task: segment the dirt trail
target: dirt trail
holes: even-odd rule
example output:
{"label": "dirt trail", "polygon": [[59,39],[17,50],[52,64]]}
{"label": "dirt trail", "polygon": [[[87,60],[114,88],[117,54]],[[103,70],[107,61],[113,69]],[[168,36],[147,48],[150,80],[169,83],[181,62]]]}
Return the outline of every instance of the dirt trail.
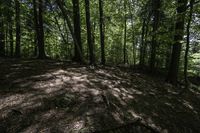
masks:
{"label": "dirt trail", "polygon": [[200,93],[191,89],[187,94],[177,95],[179,90],[167,84],[162,81],[140,73],[133,73],[110,67],[100,68],[96,68],[47,60],[46,61],[30,60],[14,60],[8,59],[6,60],[0,59],[0,133],[9,133],[22,132],[26,133],[49,132],[67,132],[79,132],[83,133],[92,132],[112,132],[127,132],[154,132],[158,131],[166,133],[200,133]]}

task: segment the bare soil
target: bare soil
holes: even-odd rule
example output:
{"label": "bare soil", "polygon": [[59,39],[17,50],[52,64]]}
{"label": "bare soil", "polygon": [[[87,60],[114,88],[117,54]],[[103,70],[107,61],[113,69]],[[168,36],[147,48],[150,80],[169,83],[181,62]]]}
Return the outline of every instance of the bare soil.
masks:
{"label": "bare soil", "polygon": [[200,92],[192,88],[186,93],[179,95],[180,88],[176,88],[166,83],[161,79],[140,73],[122,70],[115,67],[92,67],[65,62],[61,62],[48,60],[27,60],[5,59],[0,59],[0,133],[15,133],[19,132],[26,133],[80,133],[100,132],[117,133],[143,133],[150,132],[177,133],[200,133]]}

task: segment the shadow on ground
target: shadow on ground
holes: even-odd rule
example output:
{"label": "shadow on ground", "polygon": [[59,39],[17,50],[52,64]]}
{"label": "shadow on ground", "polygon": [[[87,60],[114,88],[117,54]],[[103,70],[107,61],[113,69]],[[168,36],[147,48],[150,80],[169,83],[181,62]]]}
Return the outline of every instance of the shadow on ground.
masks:
{"label": "shadow on ground", "polygon": [[192,90],[182,96],[178,95],[178,90],[158,79],[138,73],[126,72],[117,68],[107,67],[102,68],[98,67],[94,68],[75,64],[70,64],[66,62],[57,62],[48,60],[44,61],[36,60],[6,60],[0,59],[0,66],[0,132],[10,133],[21,132],[26,133],[49,132],[53,132],[57,133],[61,132],[80,132],[84,133],[89,132],[134,132],[138,133],[142,132],[187,133],[199,133],[200,129],[199,125],[200,121],[200,93],[196,91]]}

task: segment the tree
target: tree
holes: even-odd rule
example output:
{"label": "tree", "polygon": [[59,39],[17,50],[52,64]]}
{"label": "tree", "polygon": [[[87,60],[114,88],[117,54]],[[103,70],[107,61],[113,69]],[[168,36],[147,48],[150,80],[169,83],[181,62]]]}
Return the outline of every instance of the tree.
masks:
{"label": "tree", "polygon": [[21,49],[20,51],[21,47],[20,45],[21,41],[21,31],[20,16],[20,4],[19,0],[15,0],[15,9],[16,17],[15,15],[16,27],[16,42],[15,53],[15,57],[19,58],[21,55]]}
{"label": "tree", "polygon": [[167,81],[175,85],[177,85],[178,77],[179,63],[180,59],[181,51],[183,40],[184,31],[185,17],[187,6],[187,0],[178,0],[177,13],[177,17],[175,27],[174,44],[173,44],[171,60],[170,66],[167,78]]}
{"label": "tree", "polygon": [[157,44],[158,46],[157,38],[157,34],[159,26],[160,15],[161,1],[159,0],[153,0],[152,6],[153,8],[153,31],[152,35],[153,33],[152,37],[151,48],[150,65],[150,70],[153,71],[154,71],[155,67],[156,58]]}
{"label": "tree", "polygon": [[80,50],[82,54],[82,49],[81,34],[81,28],[80,11],[79,4],[79,0],[72,0],[73,6],[73,14],[74,30],[74,35],[75,35],[78,46],[77,48],[76,44],[74,48],[75,52],[74,50],[75,54],[74,57],[74,61],[81,62],[82,62],[80,53],[78,52],[79,50],[77,49],[81,49]]}
{"label": "tree", "polygon": [[94,64],[95,62],[94,55],[94,53],[93,46],[94,48],[93,44],[94,46],[92,39],[91,25],[90,16],[90,4],[89,0],[85,0],[85,6],[86,18],[87,32],[87,39],[89,50],[89,52],[90,56],[89,54],[90,64]]}
{"label": "tree", "polygon": [[141,39],[140,52],[140,63],[139,61],[140,67],[143,67],[144,65],[144,59],[145,61],[144,57],[145,59],[144,54],[144,48],[145,50],[144,42],[145,32],[146,18],[143,18],[142,29],[142,33],[141,37],[142,35]]}
{"label": "tree", "polygon": [[105,50],[104,37],[105,39],[104,34],[104,21],[103,6],[103,1],[101,0],[99,0],[99,9],[100,21],[99,25],[100,23],[100,36],[101,50],[101,64],[104,65],[105,65],[106,60],[105,57]]}
{"label": "tree", "polygon": [[44,36],[43,21],[43,1],[41,0],[35,1],[37,0],[33,0],[33,4],[34,16],[34,21],[36,34],[38,50],[38,57],[39,59],[43,59],[46,58],[45,50],[44,41]]}
{"label": "tree", "polygon": [[8,14],[8,23],[9,27],[8,25],[9,31],[9,35],[10,49],[10,56],[13,57],[14,50],[13,41],[13,14],[11,6],[12,8],[12,0],[9,0],[9,6],[10,8]]}
{"label": "tree", "polygon": [[126,51],[127,47],[126,49],[127,46],[126,45],[127,41],[126,43],[127,35],[127,20],[126,16],[127,18],[126,13],[126,1],[124,1],[124,46],[123,50],[124,56],[124,64],[128,63],[127,59],[128,61],[127,56],[127,49]]}
{"label": "tree", "polygon": [[63,16],[67,23],[67,25],[71,34],[72,37],[75,45],[77,48],[77,49],[80,56],[80,60],[82,64],[83,61],[83,54],[81,48],[80,48],[76,37],[72,26],[68,12],[68,11],[64,6],[65,4],[60,0],[56,0],[56,2],[61,11]]}
{"label": "tree", "polygon": [[34,22],[35,36],[34,40],[35,44],[34,55],[37,56],[38,52],[37,53],[38,49],[38,45],[39,47],[38,40],[39,40],[38,37],[39,33],[38,24],[38,16],[37,7],[36,0],[33,0],[33,8],[34,18]]}
{"label": "tree", "polygon": [[45,50],[44,41],[44,36],[43,21],[43,0],[39,0],[38,2],[39,2],[38,19],[38,29],[39,27],[38,32],[39,30],[38,39],[38,49],[39,53],[38,54],[38,58],[42,59],[45,58],[46,58]]}
{"label": "tree", "polygon": [[1,57],[5,56],[5,41],[4,38],[5,40],[4,29],[3,16],[2,11],[0,11],[0,55]]}
{"label": "tree", "polygon": [[145,4],[141,11],[142,11],[141,13],[142,19],[141,17],[142,28],[141,28],[142,30],[140,35],[141,35],[140,51],[139,62],[140,67],[143,68],[146,64],[145,65],[146,57],[147,47],[148,35],[149,31],[148,33],[149,24],[151,16],[151,11],[150,0],[148,0]]}
{"label": "tree", "polygon": [[188,82],[189,84],[188,79],[188,73],[187,75],[188,71],[187,73],[188,67],[188,55],[190,47],[190,28],[192,19],[193,11],[193,7],[195,0],[190,0],[190,6],[189,17],[187,25],[187,40],[185,54],[184,70],[185,85],[186,88],[188,88]]}

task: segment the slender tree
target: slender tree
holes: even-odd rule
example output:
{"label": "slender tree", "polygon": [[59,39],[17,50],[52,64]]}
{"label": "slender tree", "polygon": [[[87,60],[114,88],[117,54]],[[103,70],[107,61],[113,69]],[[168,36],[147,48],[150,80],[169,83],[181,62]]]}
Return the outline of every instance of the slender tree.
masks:
{"label": "slender tree", "polygon": [[133,52],[132,50],[133,54],[133,60],[134,66],[135,68],[136,62],[136,44],[137,40],[135,38],[134,23],[134,19],[133,21],[134,18],[132,10],[133,10],[132,4],[134,4],[133,0],[131,0],[129,4],[129,9],[131,20],[131,27],[132,33],[131,31],[132,35],[131,38],[132,36],[132,40]]}
{"label": "slender tree", "polygon": [[13,14],[11,6],[12,8],[12,0],[9,0],[8,3],[8,4],[11,9],[9,9],[8,16],[8,26],[9,32],[8,30],[9,34],[9,38],[10,52],[10,56],[13,57],[14,50],[13,41]]}
{"label": "slender tree", "polygon": [[140,48],[140,63],[139,61],[140,67],[143,67],[144,65],[144,57],[145,59],[144,54],[144,42],[145,32],[146,18],[143,18],[142,31],[141,43]]}
{"label": "slender tree", "polygon": [[81,34],[81,26],[80,13],[79,0],[72,0],[73,6],[73,14],[74,30],[74,34],[75,36],[77,41],[78,47],[75,45],[74,50],[75,54],[74,57],[74,61],[81,62],[82,62],[81,60],[81,56],[78,49],[80,49],[80,50],[82,54],[82,49]]}
{"label": "slender tree", "polygon": [[190,28],[192,19],[193,11],[193,7],[195,0],[190,0],[190,6],[189,17],[187,25],[187,40],[185,54],[184,70],[185,85],[186,88],[188,88],[188,83],[189,85],[188,78],[188,71],[187,73],[188,67],[188,55],[190,47]]}
{"label": "slender tree", "polygon": [[150,70],[153,71],[154,71],[155,67],[156,59],[156,54],[158,42],[157,37],[157,32],[159,27],[157,26],[159,26],[160,16],[161,0],[153,0],[152,4],[153,10],[153,29],[151,47],[150,63]]}
{"label": "slender tree", "polygon": [[126,49],[127,45],[126,47],[127,43],[126,45],[127,41],[127,20],[126,16],[127,18],[126,13],[126,1],[124,1],[124,46],[123,51],[124,55],[123,53],[124,57],[124,64],[128,63],[127,59],[128,61],[127,56],[127,47]]}
{"label": "slender tree", "polygon": [[3,14],[1,10],[0,13],[0,55],[1,57],[5,56],[5,40],[4,27],[3,18]]}
{"label": "slender tree", "polygon": [[103,5],[103,1],[101,0],[99,0],[99,6],[100,20],[100,35],[101,49],[101,64],[104,65],[105,65],[106,60],[105,57],[105,45],[104,42],[105,44],[104,40],[105,36],[104,35],[104,29],[105,31],[104,26],[104,18]]}
{"label": "slender tree", "polygon": [[93,44],[94,46],[92,39],[91,25],[90,16],[90,4],[89,0],[85,0],[85,5],[86,19],[87,33],[87,39],[89,51],[89,54],[90,64],[94,64],[95,63],[94,54],[93,46],[94,48]]}
{"label": "slender tree", "polygon": [[38,39],[38,52],[39,50],[38,54],[38,58],[42,59],[46,58],[45,50],[44,37],[44,29],[43,24],[44,26],[43,21],[43,0],[38,0],[39,7],[38,10],[38,32],[39,32],[37,37]]}
{"label": "slender tree", "polygon": [[15,9],[16,17],[15,15],[16,27],[16,42],[15,53],[15,57],[19,58],[21,55],[21,49],[20,51],[21,47],[21,44],[20,46],[21,40],[21,31],[20,16],[20,4],[19,0],[15,0]]}
{"label": "slender tree", "polygon": [[177,13],[177,18],[175,26],[174,45],[173,43],[173,46],[172,53],[170,66],[168,74],[167,81],[175,85],[177,85],[178,77],[179,62],[181,53],[181,51],[183,40],[184,31],[185,17],[187,6],[187,4],[188,0],[178,0]]}
{"label": "slender tree", "polygon": [[62,16],[63,14],[65,21],[66,19],[67,25],[68,27],[73,39],[74,43],[77,48],[78,52],[80,56],[81,64],[84,60],[83,59],[83,57],[82,51],[78,44],[78,42],[75,35],[72,25],[70,19],[70,15],[69,17],[68,11],[64,6],[65,4],[60,0],[56,0],[56,2],[62,13]]}
{"label": "slender tree", "polygon": [[38,52],[38,33],[39,35],[38,26],[38,16],[37,7],[36,0],[33,0],[33,6],[34,20],[34,24],[35,34],[34,43],[35,41],[34,55],[37,56]]}
{"label": "slender tree", "polygon": [[[43,21],[43,0],[33,0],[33,4],[34,16],[34,21],[35,29],[36,35],[35,33],[36,38],[35,42],[38,48],[36,49],[35,47],[35,55],[37,53],[38,53],[38,57],[39,59],[43,59],[46,58],[45,50],[44,37]],[[36,50],[38,50],[38,52],[36,52]]]}

